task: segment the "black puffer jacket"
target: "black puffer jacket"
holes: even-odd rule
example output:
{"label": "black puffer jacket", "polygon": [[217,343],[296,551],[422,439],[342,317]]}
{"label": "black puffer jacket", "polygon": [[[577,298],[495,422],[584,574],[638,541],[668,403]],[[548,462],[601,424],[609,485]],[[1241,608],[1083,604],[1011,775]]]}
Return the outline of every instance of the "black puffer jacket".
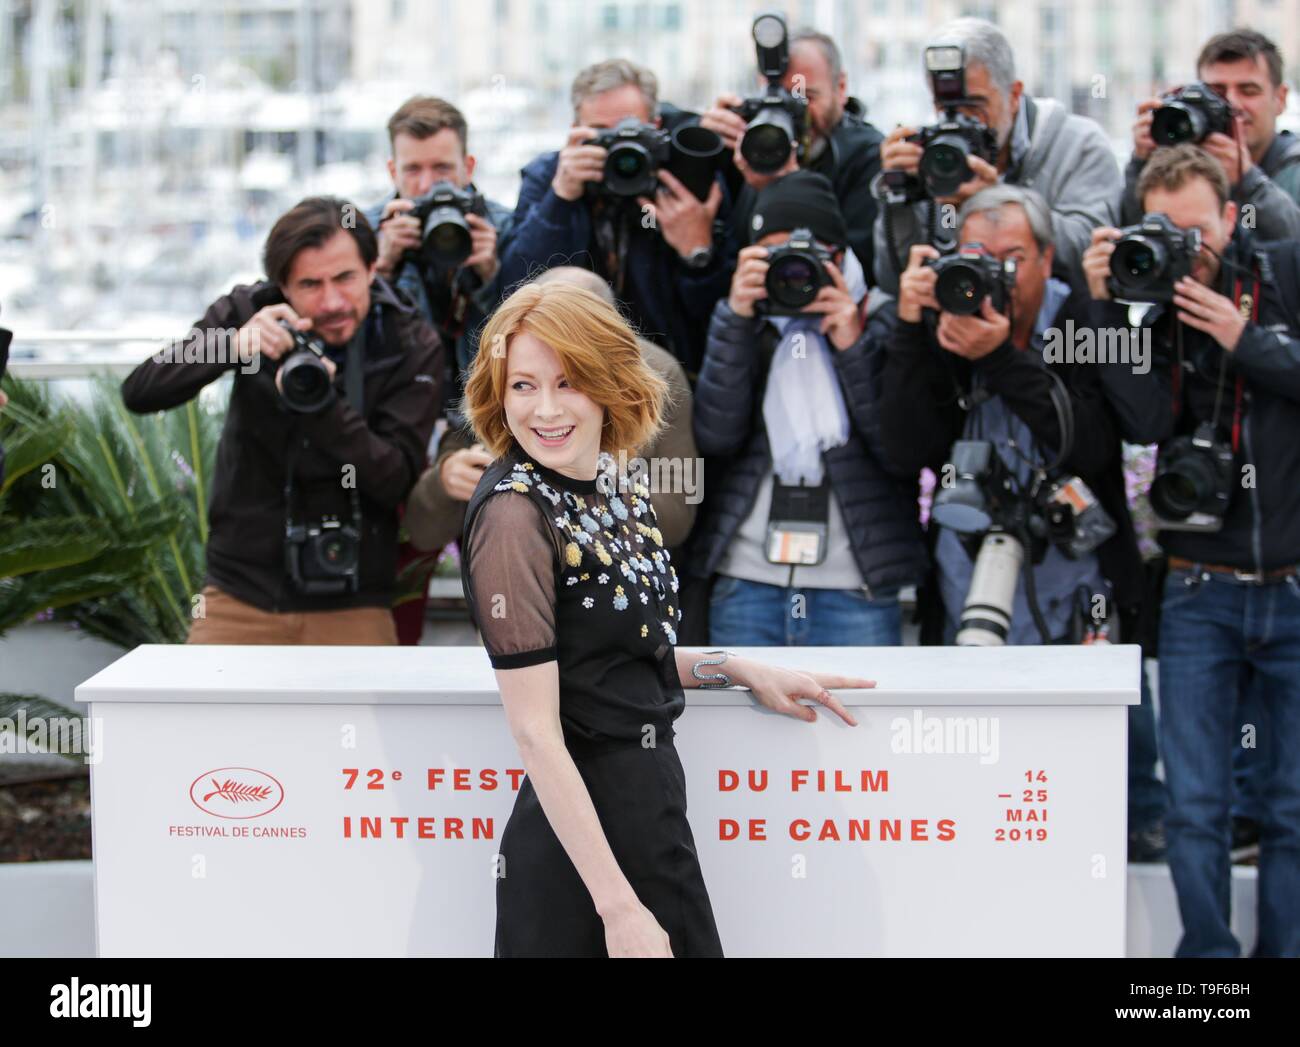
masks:
{"label": "black puffer jacket", "polygon": [[[703,523],[698,525],[690,562],[691,574],[705,579],[713,574],[756,499],[762,479],[771,469],[772,459],[761,411],[773,352],[779,341],[775,327],[764,319],[738,317],[723,298],[712,315],[705,357],[695,394],[694,432],[700,451],[706,458],[706,503]],[[877,395],[883,352],[893,325],[892,317],[883,310],[872,317],[862,337],[846,351],[831,350],[851,422],[847,443],[822,454],[862,577],[870,589],[889,589],[918,582],[925,573],[926,557],[918,516],[916,473],[907,478],[888,473],[882,463]]]}

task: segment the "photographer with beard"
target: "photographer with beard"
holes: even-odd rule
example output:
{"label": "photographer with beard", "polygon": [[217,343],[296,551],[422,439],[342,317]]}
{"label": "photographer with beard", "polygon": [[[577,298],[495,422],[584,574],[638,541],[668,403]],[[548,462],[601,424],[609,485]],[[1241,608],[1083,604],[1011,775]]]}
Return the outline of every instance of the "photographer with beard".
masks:
{"label": "photographer with beard", "polygon": [[503,248],[501,286],[512,287],[551,266],[570,264],[590,269],[605,278],[638,333],[670,351],[693,378],[703,352],[704,333],[713,304],[725,293],[735,253],[734,240],[728,228],[729,211],[721,181],[716,177],[705,200],[701,200],[666,168],[658,169],[659,187],[654,197],[618,197],[602,190],[608,151],[591,140],[627,119],[671,131],[695,118],[658,101],[658,82],[651,70],[617,58],[581,70],[571,86],[574,121],[564,148],[537,158],[524,167],[510,244]]}
{"label": "photographer with beard", "polygon": [[[1168,856],[1184,928],[1176,956],[1238,957],[1241,947],[1230,926],[1230,815],[1234,750],[1257,744],[1266,772],[1261,811],[1256,956],[1300,957],[1300,559],[1300,249],[1295,242],[1261,242],[1240,224],[1222,165],[1207,151],[1185,144],[1154,152],[1137,184],[1142,209],[1166,219],[1170,228],[1146,238],[1159,240],[1174,269],[1144,296],[1116,282],[1129,274],[1133,240],[1119,256],[1118,229],[1099,227],[1084,260],[1094,328],[1129,327],[1128,296],[1155,303],[1139,321],[1154,349],[1148,372],[1106,367],[1102,377],[1127,441],[1161,445],[1149,501],[1157,517],[1158,539],[1169,559],[1159,627],[1159,740],[1169,794]],[[1260,712],[1249,735],[1240,732],[1239,705],[1248,679]]]}
{"label": "photographer with beard", "polygon": [[395,582],[399,506],[420,474],[441,400],[443,351],[436,334],[419,313],[375,275],[378,249],[374,232],[352,204],[328,196],[302,200],[276,222],[265,243],[266,281],[237,287],[214,302],[192,330],[183,349],[173,345],[140,364],[122,383],[126,408],[139,413],[176,408],[231,370],[235,373],[212,480],[206,584],[196,606],[189,642],[259,644],[391,644],[397,642],[390,608]]}
{"label": "photographer with beard", "polygon": [[[788,92],[800,87],[807,102],[809,140],[802,168],[824,175],[830,180],[847,227],[848,244],[861,263],[869,283],[874,279],[874,227],[878,208],[870,186],[880,168],[880,146],[885,136],[865,118],[865,105],[848,93],[848,83],[839,47],[829,35],[804,28],[789,38],[789,64],[780,83]],[[743,101],[733,93],[720,95],[713,106],[701,118],[701,125],[718,133],[732,158],[730,186],[736,195],[734,224],[739,242],[746,242],[758,192],[777,177],[751,171],[739,149],[747,124],[733,109]],[[782,175],[801,167],[793,152]]]}
{"label": "photographer with beard", "polygon": [[741,251],[729,296],[716,305],[696,393],[694,423],[696,440],[713,477],[690,560],[692,604],[708,608],[709,643],[720,645],[898,645],[901,641],[900,587],[920,581],[926,566],[913,482],[892,474],[883,456],[876,403],[882,347],[892,328],[864,315],[867,278],[848,244],[847,226],[829,181],[819,173],[797,170],[772,182],[757,195],[750,245]]}
{"label": "photographer with beard", "polygon": [[[911,245],[928,243],[944,251],[953,245],[951,214],[978,191],[1000,184],[1032,188],[1047,201],[1055,234],[1054,275],[1068,283],[1076,283],[1079,264],[1094,227],[1113,222],[1122,188],[1120,173],[1104,131],[1093,121],[1070,113],[1055,99],[1028,97],[1015,74],[1014,56],[1008,40],[996,26],[977,18],[960,18],[944,26],[932,36],[931,47],[962,47],[964,54],[964,101],[955,110],[993,130],[997,152],[994,164],[972,154],[966,161],[973,176],[950,196],[913,202],[891,202],[890,172],[916,176],[923,153],[922,145],[907,140],[919,129],[901,126],[890,133],[881,147],[881,171],[872,188],[881,204],[875,227],[875,271],[877,283],[887,292],[897,294],[900,273],[909,263]],[[943,110],[936,96],[936,111]]]}

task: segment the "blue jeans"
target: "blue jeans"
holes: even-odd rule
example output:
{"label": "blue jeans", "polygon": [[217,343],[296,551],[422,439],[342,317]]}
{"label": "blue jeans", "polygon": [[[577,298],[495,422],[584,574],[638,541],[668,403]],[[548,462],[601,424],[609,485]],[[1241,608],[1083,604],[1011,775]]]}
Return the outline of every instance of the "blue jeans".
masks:
{"label": "blue jeans", "polygon": [[[1261,749],[1268,739],[1257,737],[1255,747],[1239,746],[1234,750],[1233,769],[1235,796],[1232,812],[1233,817],[1246,817],[1258,823],[1262,820],[1262,812],[1267,756]],[[1260,722],[1260,702],[1257,683],[1247,673],[1243,680],[1243,692],[1239,727]]]}
{"label": "blue jeans", "polygon": [[1158,757],[1156,724],[1146,664],[1141,669],[1141,704],[1128,706],[1128,826],[1130,831],[1150,829],[1161,822],[1167,810],[1167,798],[1164,785],[1155,774]]}
{"label": "blue jeans", "polygon": [[1166,826],[1168,854],[1184,929],[1176,956],[1239,956],[1241,947],[1230,930],[1230,823],[1234,750],[1241,745],[1239,706],[1244,671],[1250,671],[1259,699],[1258,733],[1269,741],[1259,750],[1266,755],[1258,881],[1258,939],[1255,956],[1300,956],[1300,576],[1254,586],[1215,572],[1170,571],[1165,584],[1160,639],[1160,739],[1170,797]]}
{"label": "blue jeans", "polygon": [[719,574],[713,586],[709,608],[710,644],[721,646],[893,646],[901,644],[901,615],[897,591],[873,593],[870,598],[860,589],[785,588]]}

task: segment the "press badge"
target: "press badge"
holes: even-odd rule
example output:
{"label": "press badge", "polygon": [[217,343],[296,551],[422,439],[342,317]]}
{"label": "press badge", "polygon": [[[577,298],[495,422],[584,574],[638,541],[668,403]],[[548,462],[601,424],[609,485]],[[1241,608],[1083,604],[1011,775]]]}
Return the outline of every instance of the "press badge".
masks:
{"label": "press badge", "polygon": [[816,565],[824,561],[827,540],[830,488],[827,478],[818,486],[786,486],[774,477],[767,532],[766,558],[771,564]]}

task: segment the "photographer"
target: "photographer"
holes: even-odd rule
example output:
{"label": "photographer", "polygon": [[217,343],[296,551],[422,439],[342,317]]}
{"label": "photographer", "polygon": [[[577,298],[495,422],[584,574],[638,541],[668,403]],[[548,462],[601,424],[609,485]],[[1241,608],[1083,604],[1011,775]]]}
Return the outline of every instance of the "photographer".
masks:
{"label": "photographer", "polygon": [[[880,167],[880,146],[884,135],[865,119],[865,106],[856,98],[850,96],[840,50],[832,37],[806,28],[790,36],[788,67],[780,82],[787,92],[798,86],[807,100],[808,143],[801,164],[792,156],[783,173],[802,167],[824,175],[830,180],[848,229],[848,243],[861,263],[869,282],[874,278],[874,226],[878,209],[870,186]],[[757,194],[773,177],[752,171],[739,148],[748,124],[734,109],[744,100],[731,93],[721,95],[701,119],[701,125],[718,133],[731,156],[735,177],[730,183],[736,198],[734,224],[739,242],[747,242]]]}
{"label": "photographer", "polygon": [[267,238],[263,261],[270,280],[238,287],[212,304],[181,347],[172,346],[140,364],[122,383],[123,402],[134,412],[165,410],[185,403],[228,371],[236,371],[213,474],[207,550],[207,579],[188,640],[192,643],[389,644],[396,642],[390,603],[395,581],[398,507],[419,475],[440,404],[443,350],[431,326],[374,274],[378,252],[374,231],[350,202],[317,196],[302,201],[278,220]]}
{"label": "photographer", "polygon": [[[1285,110],[1288,89],[1282,78],[1283,64],[1277,46],[1262,34],[1249,30],[1236,30],[1211,37],[1197,59],[1197,75],[1234,113],[1219,112],[1214,104],[1205,128],[1216,127],[1195,143],[1222,166],[1241,220],[1264,241],[1300,238],[1300,141],[1288,131],[1277,132],[1276,120]],[[1127,169],[1121,219],[1125,225],[1136,223],[1143,215],[1136,189],[1141,173],[1157,145],[1152,126],[1164,100],[1156,98],[1140,103],[1134,129],[1134,147]],[[1165,133],[1182,134],[1182,129],[1171,125]]]}
{"label": "photographer", "polygon": [[[379,249],[376,273],[412,300],[438,333],[442,344],[455,349],[447,400],[449,408],[459,400],[461,377],[471,363],[476,350],[478,332],[500,297],[499,240],[507,235],[512,213],[503,205],[479,195],[472,181],[476,160],[467,148],[468,128],[464,117],[456,107],[436,97],[416,96],[406,101],[390,118],[387,127],[392,155],[386,165],[395,190],[365,215],[377,232]],[[459,239],[469,253],[462,259],[443,259],[425,245],[457,225],[464,222]],[[438,204],[427,196],[435,186],[465,191],[466,199],[451,198],[450,210],[436,214],[422,214]],[[459,210],[463,206],[481,206],[484,214]]]}
{"label": "photographer", "polygon": [[719,457],[704,523],[698,530],[689,568],[702,589],[716,575],[708,605],[710,643],[722,645],[896,645],[902,640],[898,588],[918,581],[924,573],[925,555],[917,516],[915,484],[890,474],[882,463],[875,404],[880,358],[878,347],[888,341],[890,326],[862,316],[867,284],[860,263],[846,247],[847,227],[828,179],[811,171],[794,171],[763,188],[756,201],[754,242],[742,250],[728,297],[715,306],[704,363],[696,390],[695,435],[702,454]]}
{"label": "photographer", "polygon": [[670,131],[692,120],[692,115],[664,106],[660,113],[655,74],[626,60],[609,60],[580,71],[571,89],[575,120],[562,151],[542,155],[524,167],[511,240],[502,253],[502,287],[512,287],[554,264],[575,264],[598,273],[608,282],[638,332],[670,351],[693,377],[703,351],[704,329],[713,304],[725,293],[735,248],[727,226],[728,214],[721,182],[716,178],[702,201],[665,167],[658,167],[658,191],[653,195],[619,196],[606,189],[608,150],[591,140],[628,119],[645,132]]}
{"label": "photographer", "polygon": [[[437,549],[461,538],[467,504],[492,457],[464,428],[448,430],[440,443],[437,461],[423,474],[408,498],[404,522],[414,546],[421,551]],[[682,365],[665,350],[643,338],[637,338],[644,359],[651,369],[668,383],[669,397],[663,413],[664,424],[658,435],[643,452],[643,457],[684,463],[696,459],[698,454],[692,432],[692,396]],[[696,518],[697,502],[687,498],[693,492],[651,489],[651,499],[665,545],[676,560],[676,549],[688,536]],[[585,288],[614,306],[613,294],[600,276],[573,266],[560,266],[545,271],[533,281],[541,285],[570,284]]]}
{"label": "photographer", "polygon": [[[1046,201],[1032,190],[1003,185],[982,190],[964,204],[958,218],[963,254],[952,258],[979,273],[986,290],[972,314],[971,276],[934,268],[936,249],[914,244],[897,301],[898,332],[887,345],[879,400],[884,452],[895,467],[911,475],[928,466],[941,480],[930,520],[939,593],[926,592],[927,640],[941,635],[945,643],[1012,644],[1084,642],[1105,637],[1112,612],[1128,613],[1140,604],[1140,560],[1126,503],[1118,434],[1094,365],[1057,360],[1047,346],[1060,332],[1087,320],[1087,296],[1053,277],[1053,223]],[[1076,532],[1043,539],[1031,521],[1046,516],[1054,480],[1080,490],[1080,479],[1112,525],[1103,541],[1075,541]],[[975,485],[959,459],[960,441],[976,441],[990,456],[986,476]],[[988,517],[980,527],[954,528],[958,519]],[[965,501],[950,515],[944,501],[961,496]],[[1004,473],[1014,493],[1008,496],[996,478]]]}
{"label": "photographer", "polygon": [[[954,47],[962,48],[961,66],[929,74],[936,111],[953,113],[991,131],[991,161],[970,148],[965,164],[972,177],[936,199],[922,189],[900,189],[891,183],[917,179],[927,150],[909,139],[923,131],[903,126],[890,132],[881,148],[881,171],[872,188],[881,204],[875,228],[875,270],[877,283],[892,295],[897,292],[900,271],[909,263],[911,245],[926,242],[943,250],[951,247],[952,213],[976,192],[1001,183],[1033,188],[1047,201],[1055,234],[1054,275],[1070,284],[1076,279],[1079,262],[1095,226],[1113,221],[1123,181],[1104,131],[1091,120],[1070,113],[1055,99],[1027,97],[1015,76],[1014,57],[1008,40],[996,26],[977,18],[961,18],[939,29],[926,51],[928,60],[955,56]],[[976,128],[967,128],[966,138],[981,138]]]}
{"label": "photographer", "polygon": [[[1153,229],[1139,238],[1101,227],[1084,259],[1095,327],[1127,327],[1130,301],[1155,302],[1140,320],[1154,346],[1149,373],[1107,368],[1103,379],[1129,442],[1160,445],[1150,499],[1168,561],[1159,632],[1160,744],[1169,791],[1168,852],[1184,929],[1177,956],[1237,956],[1241,949],[1229,925],[1229,837],[1233,748],[1255,744],[1269,755],[1261,825],[1257,956],[1300,956],[1300,718],[1300,442],[1300,248],[1293,242],[1262,243],[1240,224],[1222,165],[1206,151],[1186,144],[1156,151],[1142,172],[1136,191]],[[1260,701],[1259,739],[1239,733],[1237,710],[1247,675]],[[1147,265],[1148,256],[1165,260],[1164,269]]]}

